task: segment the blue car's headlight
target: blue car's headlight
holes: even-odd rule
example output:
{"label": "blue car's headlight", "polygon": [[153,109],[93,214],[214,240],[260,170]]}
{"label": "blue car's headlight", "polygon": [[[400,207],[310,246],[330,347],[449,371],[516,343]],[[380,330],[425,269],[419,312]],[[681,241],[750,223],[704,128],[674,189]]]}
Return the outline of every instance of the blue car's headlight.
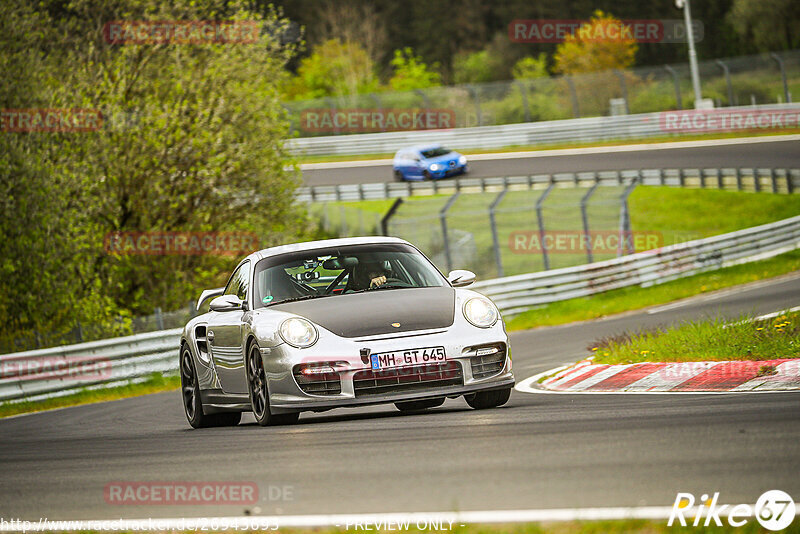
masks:
{"label": "blue car's headlight", "polygon": [[436,171],[440,170],[441,166],[438,164],[435,163],[430,165],[430,170],[432,171]]}
{"label": "blue car's headlight", "polygon": [[466,157],[462,155],[461,155],[458,160],[458,163],[461,165],[466,165],[467,161]]}
{"label": "blue car's headlight", "polygon": [[318,334],[316,329],[312,323],[306,319],[299,317],[292,317],[283,321],[278,332],[285,342],[295,347],[304,348],[312,346],[318,340]]}

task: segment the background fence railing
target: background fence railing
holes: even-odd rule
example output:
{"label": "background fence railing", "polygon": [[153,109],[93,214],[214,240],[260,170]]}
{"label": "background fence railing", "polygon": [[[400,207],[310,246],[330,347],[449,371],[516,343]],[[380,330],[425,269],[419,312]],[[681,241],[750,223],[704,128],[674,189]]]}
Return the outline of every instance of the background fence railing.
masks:
{"label": "background fence railing", "polygon": [[[679,64],[636,68],[623,71],[613,70],[578,75],[438,87],[402,92],[384,92],[285,102],[285,106],[293,128],[300,137],[343,136],[354,129],[344,124],[321,129],[316,122],[308,120],[308,110],[323,111],[332,114],[346,110],[368,110],[372,111],[421,109],[450,111],[455,120],[452,128],[467,128],[606,116],[616,114],[639,114],[670,110],[693,109],[694,98],[688,64]],[[800,49],[785,52],[709,60],[698,63],[704,98],[712,99],[717,107],[789,103],[800,88]],[[377,123],[370,130],[376,132],[386,131],[386,124]],[[359,131],[366,132],[362,124]]]}
{"label": "background fence railing", "polygon": [[[479,282],[472,287],[492,298],[505,315],[515,314],[533,306],[635,285],[648,286],[731,265],[765,258],[800,247],[800,216],[748,229],[585,265],[501,278]],[[34,399],[58,395],[80,388],[136,379],[155,372],[172,373],[177,371],[180,328],[100,341],[0,356],[0,400]],[[76,361],[94,369],[96,373],[75,375]]]}
{"label": "background fence railing", "polygon": [[[330,155],[393,154],[400,148],[420,144],[440,144],[456,150],[500,148],[514,146],[548,145],[562,143],[581,143],[627,139],[637,139],[703,133],[690,128],[683,130],[672,128],[662,121],[662,112],[629,115],[561,120],[442,130],[427,130],[288,139],[285,143],[291,152],[298,155]],[[748,107],[726,108],[725,113],[766,113],[771,111],[796,112],[800,109],[800,104],[775,104]],[[784,122],[783,128],[798,128],[796,119],[791,125]],[[756,125],[754,129],[771,129],[772,125],[760,128]],[[732,128],[719,128],[719,131],[732,131]]]}

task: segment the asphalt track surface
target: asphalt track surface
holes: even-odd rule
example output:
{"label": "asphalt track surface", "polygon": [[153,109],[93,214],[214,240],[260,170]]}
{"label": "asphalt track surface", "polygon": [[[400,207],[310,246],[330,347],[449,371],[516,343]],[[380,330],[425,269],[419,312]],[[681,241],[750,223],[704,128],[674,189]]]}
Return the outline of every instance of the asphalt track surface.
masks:
{"label": "asphalt track surface", "polygon": [[[642,145],[641,150],[603,153],[470,161],[469,177],[487,177],[570,172],[684,167],[688,168],[725,167],[800,168],[800,140],[786,140],[743,144],[653,150],[652,146]],[[375,165],[303,170],[303,178],[306,185],[328,185],[385,182],[393,181],[391,164]]]}
{"label": "asphalt track surface", "polygon": [[[391,405],[302,415],[297,426],[260,428],[248,414],[240,427],[191,431],[184,418],[178,391],[0,420],[0,518],[103,519],[162,517],[236,516],[246,513],[270,515],[377,512],[420,512],[626,506],[672,506],[677,492],[720,493],[720,503],[753,503],[765,490],[780,489],[800,497],[800,393],[628,395],[539,394],[514,392],[506,407],[483,411],[471,411],[462,399],[448,400],[442,407],[423,414],[401,415]],[[592,322],[511,333],[517,381],[586,355],[586,344],[602,335],[718,314],[733,318],[744,312],[765,313],[798,305],[800,298],[800,276],[796,273],[776,280],[687,300],[660,310],[641,311]],[[122,481],[211,481],[256,482],[261,500],[257,506],[227,505],[110,505],[103,499],[106,484]]]}

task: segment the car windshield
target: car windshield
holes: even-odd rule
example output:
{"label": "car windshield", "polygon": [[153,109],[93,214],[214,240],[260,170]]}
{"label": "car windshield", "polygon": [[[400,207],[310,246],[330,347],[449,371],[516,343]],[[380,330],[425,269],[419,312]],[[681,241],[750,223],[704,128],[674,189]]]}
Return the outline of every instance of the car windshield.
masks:
{"label": "car windshield", "polygon": [[399,244],[376,244],[354,245],[283,254],[261,260],[256,266],[255,279],[255,307],[263,307],[283,302],[348,294],[376,290],[434,287],[446,286],[447,282],[438,270],[421,254],[410,245]]}
{"label": "car windshield", "polygon": [[438,147],[430,149],[421,151],[421,154],[426,158],[430,158],[442,156],[450,153],[452,151],[443,147]]}

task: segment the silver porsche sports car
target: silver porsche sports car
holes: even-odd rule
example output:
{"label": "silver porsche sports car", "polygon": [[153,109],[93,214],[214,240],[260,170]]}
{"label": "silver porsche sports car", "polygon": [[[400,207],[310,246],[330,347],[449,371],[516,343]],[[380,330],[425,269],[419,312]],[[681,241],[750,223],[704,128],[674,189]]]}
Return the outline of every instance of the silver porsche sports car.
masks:
{"label": "silver porsche sports car", "polygon": [[372,237],[327,240],[275,247],[253,253],[239,263],[224,288],[203,291],[198,302],[198,309],[210,298],[209,311],[190,320],[181,335],[180,360],[183,402],[188,421],[194,428],[238,424],[242,412],[251,411],[260,425],[295,423],[301,411],[322,411],[342,407],[393,402],[400,411],[417,411],[438,406],[446,399],[463,396],[471,407],[478,409],[500,406],[508,401],[514,383],[509,344],[504,325],[494,304],[482,295],[464,288],[475,280],[473,272],[453,270],[446,279],[417,248],[398,238]]}

